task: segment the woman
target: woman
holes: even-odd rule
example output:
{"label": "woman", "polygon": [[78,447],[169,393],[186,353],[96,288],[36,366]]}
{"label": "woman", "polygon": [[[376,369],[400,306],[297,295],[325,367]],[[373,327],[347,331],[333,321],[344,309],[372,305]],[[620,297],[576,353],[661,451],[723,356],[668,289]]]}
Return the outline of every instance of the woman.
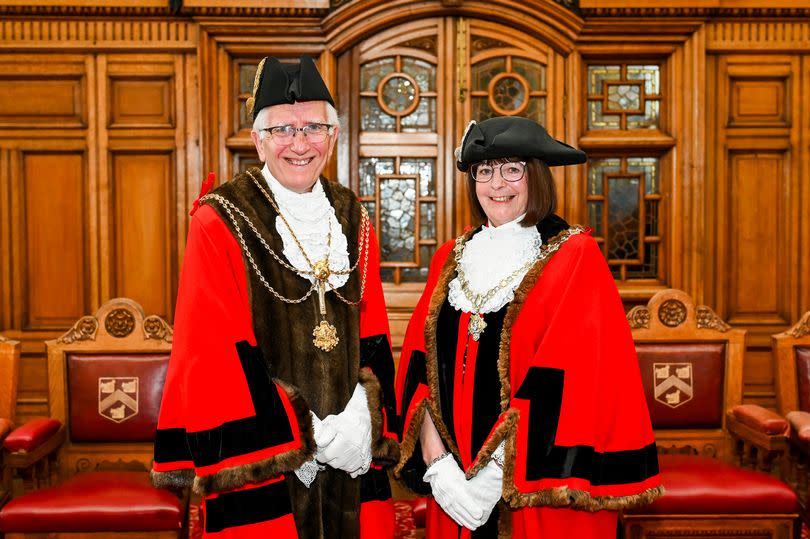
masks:
{"label": "woman", "polygon": [[599,248],[586,229],[571,226],[553,213],[557,200],[549,166],[585,163],[586,154],[551,138],[542,126],[526,118],[500,117],[469,125],[456,156],[459,170],[468,172],[467,185],[473,213],[486,224],[440,247],[432,261],[428,281],[407,330],[397,382],[403,433],[402,457],[394,472],[409,488],[434,497],[429,501],[426,529],[429,538],[464,537],[598,538],[615,537],[618,509],[651,501],[661,493],[656,451],[631,336],[618,292]]}

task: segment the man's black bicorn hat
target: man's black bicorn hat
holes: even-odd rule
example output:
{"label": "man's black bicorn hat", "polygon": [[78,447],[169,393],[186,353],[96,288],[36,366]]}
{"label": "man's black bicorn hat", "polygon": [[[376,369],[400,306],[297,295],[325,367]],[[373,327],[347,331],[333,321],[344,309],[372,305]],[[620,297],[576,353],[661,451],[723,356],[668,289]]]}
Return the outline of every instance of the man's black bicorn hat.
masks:
{"label": "man's black bicorn hat", "polygon": [[463,135],[460,147],[456,150],[457,168],[465,173],[472,163],[494,159],[514,157],[536,158],[544,162],[549,166],[580,164],[585,162],[587,158],[586,153],[552,138],[541,124],[527,118],[512,116],[490,118],[479,123],[471,122]]}
{"label": "man's black bicorn hat", "polygon": [[302,55],[298,64],[283,64],[275,57],[265,57],[258,66],[253,88],[253,94],[246,104],[248,113],[255,119],[259,111],[266,107],[281,104],[290,104],[302,101],[326,101],[334,106],[334,101],[312,58],[306,55]]}

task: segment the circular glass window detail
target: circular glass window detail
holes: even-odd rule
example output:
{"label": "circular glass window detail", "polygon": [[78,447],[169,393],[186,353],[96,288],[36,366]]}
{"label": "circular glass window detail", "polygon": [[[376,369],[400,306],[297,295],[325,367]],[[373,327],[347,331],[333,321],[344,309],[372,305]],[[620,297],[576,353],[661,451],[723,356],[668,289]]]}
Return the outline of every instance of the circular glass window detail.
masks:
{"label": "circular glass window detail", "polygon": [[512,115],[517,114],[524,110],[528,105],[529,89],[527,82],[524,78],[515,73],[502,73],[492,79],[489,86],[490,106],[500,114],[507,115]]}
{"label": "circular glass window detail", "polygon": [[378,87],[378,100],[381,107],[389,114],[396,116],[406,116],[415,110],[418,104],[420,98],[418,85],[414,79],[408,75],[403,73],[392,73],[381,80]]}

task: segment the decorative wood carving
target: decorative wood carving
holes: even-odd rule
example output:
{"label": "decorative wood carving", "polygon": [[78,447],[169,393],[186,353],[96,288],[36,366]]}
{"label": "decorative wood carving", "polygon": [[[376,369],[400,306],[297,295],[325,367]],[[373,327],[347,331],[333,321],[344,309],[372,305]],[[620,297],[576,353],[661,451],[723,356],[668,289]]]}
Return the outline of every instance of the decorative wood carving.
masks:
{"label": "decorative wood carving", "polygon": [[721,51],[736,52],[748,48],[761,53],[765,50],[810,50],[810,22],[768,21],[740,21],[728,20],[726,21],[716,21],[706,25],[707,49],[713,51]]}
{"label": "decorative wood carving", "polygon": [[145,336],[148,339],[161,340],[171,344],[173,338],[173,328],[164,320],[156,315],[151,315],[144,319],[143,327]]}
{"label": "decorative wood carving", "polygon": [[105,328],[109,334],[117,338],[123,338],[129,335],[134,330],[135,324],[135,319],[131,312],[126,309],[120,308],[112,311],[105,317]]}
{"label": "decorative wood carving", "polygon": [[57,343],[62,344],[71,344],[78,341],[94,341],[96,336],[96,332],[98,328],[98,320],[93,316],[85,316],[80,319],[70,330],[57,339]]}
{"label": "decorative wood carving", "polygon": [[712,309],[706,306],[698,306],[696,309],[696,317],[697,327],[701,329],[711,329],[723,332],[730,330],[731,326],[726,323],[717,315],[716,315]]}
{"label": "decorative wood carving", "polygon": [[[135,41],[139,51],[151,48],[165,48],[195,50],[198,39],[198,25],[187,21],[148,20],[126,20],[122,17],[114,19],[85,20],[77,18],[47,20],[31,19],[6,19],[0,22],[0,48],[6,42],[14,43],[14,48],[18,50],[22,47],[36,49],[82,48],[87,49],[117,47],[131,49]],[[82,9],[78,7],[70,9],[70,15],[74,15]],[[0,13],[6,10],[0,6]]]}
{"label": "decorative wood carving", "polygon": [[792,337],[797,338],[801,338],[809,334],[810,334],[810,310],[792,327],[785,332]]}
{"label": "decorative wood carving", "polygon": [[650,312],[648,308],[644,306],[635,306],[627,314],[627,319],[631,328],[632,329],[645,328],[649,328],[650,318]]}
{"label": "decorative wood carving", "polygon": [[686,320],[687,310],[683,302],[675,299],[670,299],[661,304],[658,311],[658,318],[665,326],[672,327],[676,327],[682,324]]}

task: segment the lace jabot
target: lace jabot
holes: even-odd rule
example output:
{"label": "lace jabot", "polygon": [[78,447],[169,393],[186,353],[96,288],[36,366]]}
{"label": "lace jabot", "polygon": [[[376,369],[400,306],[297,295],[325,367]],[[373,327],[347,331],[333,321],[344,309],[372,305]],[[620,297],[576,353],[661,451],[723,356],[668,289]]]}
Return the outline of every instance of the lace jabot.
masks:
{"label": "lace jabot", "polygon": [[[472,293],[476,295],[484,294],[499,284],[501,280],[528,262],[537,258],[542,244],[540,234],[535,227],[522,227],[519,223],[523,215],[514,220],[498,227],[486,226],[466,242],[459,265],[469,283]],[[530,268],[527,268],[483,305],[480,312],[485,313],[498,311],[514,299],[514,292]],[[448,283],[448,301],[457,310],[472,312],[473,306],[462,290],[458,275]]]}
{"label": "lace jabot", "polygon": [[[311,192],[305,193],[297,193],[286,188],[274,178],[265,164],[262,173],[281,211],[294,231],[312,263],[325,259],[328,249],[329,253],[329,266],[331,270],[346,270],[350,267],[348,252],[347,239],[337,218],[334,209],[327,198],[320,180],[316,181]],[[275,226],[283,242],[283,254],[292,266],[301,270],[309,270],[310,266],[281,217],[277,217]],[[331,273],[328,282],[332,287],[337,288],[347,283],[349,275],[338,275]],[[314,276],[304,274],[299,271],[299,275],[314,283]],[[327,250],[327,239],[331,228],[331,241]]]}

